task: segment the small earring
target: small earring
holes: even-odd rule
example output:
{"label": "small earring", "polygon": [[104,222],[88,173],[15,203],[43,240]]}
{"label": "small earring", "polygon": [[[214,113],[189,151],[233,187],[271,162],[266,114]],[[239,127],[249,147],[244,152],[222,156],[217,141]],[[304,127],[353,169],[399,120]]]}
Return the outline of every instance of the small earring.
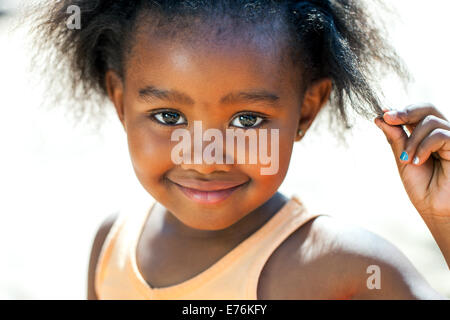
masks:
{"label": "small earring", "polygon": [[300,129],[299,128],[298,133],[299,136],[303,136],[304,134],[302,130]]}

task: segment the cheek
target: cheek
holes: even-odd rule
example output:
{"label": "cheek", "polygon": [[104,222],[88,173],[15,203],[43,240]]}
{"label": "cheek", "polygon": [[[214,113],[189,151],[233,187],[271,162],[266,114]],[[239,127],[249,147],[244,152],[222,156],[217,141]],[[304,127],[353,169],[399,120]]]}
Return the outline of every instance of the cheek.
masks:
{"label": "cheek", "polygon": [[[272,136],[268,133],[267,142],[267,146],[263,152],[267,155],[266,161],[269,159],[268,163],[261,163],[262,159],[258,156],[258,163],[254,164],[240,165],[241,170],[247,174],[253,181],[255,187],[263,188],[275,192],[282,183],[287,173],[292,153],[293,143],[294,142],[292,137],[291,130],[285,129],[279,129],[278,139],[275,134]],[[267,174],[262,174],[265,168]],[[262,145],[260,140],[258,146]]]}
{"label": "cheek", "polygon": [[128,144],[131,160],[135,171],[140,181],[159,180],[162,174],[163,174],[173,166],[170,156],[171,144],[167,143],[171,139],[156,133],[150,129],[150,125],[132,125],[127,128],[127,134]]}

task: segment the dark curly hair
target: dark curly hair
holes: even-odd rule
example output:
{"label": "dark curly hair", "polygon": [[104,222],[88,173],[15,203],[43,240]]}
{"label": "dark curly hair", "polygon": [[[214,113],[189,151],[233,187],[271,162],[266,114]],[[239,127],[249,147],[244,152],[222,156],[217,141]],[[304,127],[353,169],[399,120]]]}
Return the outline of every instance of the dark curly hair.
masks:
{"label": "dark curly hair", "polygon": [[[394,49],[388,42],[385,26],[377,22],[363,0],[304,0],[300,1],[280,0],[65,0],[40,6],[40,13],[34,17],[33,33],[36,39],[34,66],[44,66],[41,71],[49,73],[52,81],[58,80],[59,87],[51,87],[52,96],[59,102],[68,105],[76,117],[98,118],[103,112],[107,95],[105,84],[105,72],[111,68],[123,77],[128,55],[132,50],[136,32],[143,21],[165,36],[180,37],[188,35],[195,23],[208,24],[209,30],[216,30],[216,34],[254,26],[273,26],[274,36],[280,36],[279,31],[288,41],[288,55],[294,64],[302,66],[305,85],[323,77],[332,78],[333,89],[329,102],[330,120],[337,119],[339,129],[351,128],[347,107],[368,119],[382,114],[380,97],[377,93],[377,77],[389,71],[396,73],[405,85],[412,77]],[[65,24],[68,18],[67,7],[77,5],[81,11],[81,29],[70,30]],[[233,22],[225,28],[216,22],[221,18],[226,18]],[[384,13],[390,12],[382,2],[371,0],[371,4],[377,3],[377,8],[385,9]],[[276,27],[276,21],[282,21],[283,28]],[[343,138],[343,130],[336,130],[337,135]],[[67,95],[67,88],[71,88],[71,94]]]}

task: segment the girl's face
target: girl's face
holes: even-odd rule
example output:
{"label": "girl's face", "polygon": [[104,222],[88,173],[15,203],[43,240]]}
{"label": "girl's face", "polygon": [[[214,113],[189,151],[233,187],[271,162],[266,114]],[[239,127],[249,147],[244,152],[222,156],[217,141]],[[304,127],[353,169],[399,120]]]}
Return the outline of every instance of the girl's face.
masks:
{"label": "girl's face", "polygon": [[[138,180],[149,193],[183,223],[193,228],[207,230],[217,230],[227,228],[270,199],[276,192],[286,175],[294,142],[299,139],[296,133],[300,127],[305,133],[321,106],[331,86],[328,82],[310,95],[302,108],[301,79],[297,71],[282,59],[280,52],[268,52],[266,48],[273,45],[269,39],[259,39],[251,43],[235,42],[211,47],[210,43],[175,42],[141,34],[137,39],[133,52],[126,64],[126,70],[123,83],[111,70],[106,77],[108,91],[127,134],[130,155]],[[223,138],[223,154],[230,156],[226,148],[226,129],[267,130],[267,153],[277,151],[271,140],[271,129],[278,129],[278,171],[272,175],[261,175],[261,167],[268,168],[267,164],[250,163],[247,156],[244,164],[238,163],[235,150],[233,163],[206,163],[176,164],[171,157],[173,149],[180,141],[171,141],[171,136],[175,129],[184,129],[190,133],[192,145],[192,157],[194,153],[194,121],[201,121],[203,133],[210,128],[221,130]],[[201,193],[189,196],[184,187],[203,190],[214,190],[235,187],[232,191]],[[211,198],[229,195],[218,202],[196,201],[195,197],[206,198],[208,193]],[[251,98],[240,92],[256,92],[268,94]],[[202,152],[212,142],[203,141]],[[245,148],[249,153],[249,140],[246,139]]]}

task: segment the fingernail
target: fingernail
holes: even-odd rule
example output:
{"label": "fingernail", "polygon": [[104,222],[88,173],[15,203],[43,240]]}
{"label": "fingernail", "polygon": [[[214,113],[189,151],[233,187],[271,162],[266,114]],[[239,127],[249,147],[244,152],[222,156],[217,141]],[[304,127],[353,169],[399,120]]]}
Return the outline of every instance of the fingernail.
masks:
{"label": "fingernail", "polygon": [[415,155],[413,162],[413,164],[417,165],[419,162],[419,158],[416,156]]}
{"label": "fingernail", "polygon": [[405,161],[409,160],[408,159],[408,153],[405,151],[403,151],[400,157],[400,160]]}
{"label": "fingernail", "polygon": [[397,115],[397,111],[391,110],[393,111],[390,111],[386,113],[385,114],[392,119],[394,119]]}

